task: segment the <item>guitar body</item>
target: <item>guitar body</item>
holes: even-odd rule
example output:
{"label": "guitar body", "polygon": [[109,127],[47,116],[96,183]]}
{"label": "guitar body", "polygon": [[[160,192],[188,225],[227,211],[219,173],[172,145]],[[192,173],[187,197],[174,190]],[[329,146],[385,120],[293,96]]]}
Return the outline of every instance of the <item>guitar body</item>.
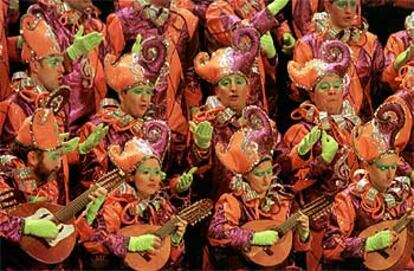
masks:
{"label": "guitar body", "polygon": [[[72,225],[76,219],[72,218],[68,221],[65,222],[68,224],[57,224],[59,231],[58,236],[52,240],[46,240],[32,236],[24,235],[20,243],[21,248],[29,255],[37,261],[47,264],[55,264],[63,262],[71,253],[76,243],[76,232],[73,225]],[[26,203],[18,206],[17,208],[10,212],[11,215],[28,218],[27,217],[40,219],[41,218],[48,218],[53,221],[53,215],[51,215],[65,207],[45,202],[38,202],[36,203]]]}
{"label": "guitar body", "polygon": [[[146,260],[141,254],[136,252],[134,253],[131,252],[127,254],[124,260],[127,265],[131,268],[135,270],[143,271],[147,271],[160,270],[167,262],[170,256],[171,244],[170,237],[168,236],[161,241],[161,247],[157,253],[153,255],[146,255],[150,257]],[[118,233],[127,236],[137,236],[149,233],[153,233],[161,227],[156,225],[141,225],[133,225],[122,228]]]}
{"label": "guitar body", "polygon": [[[404,270],[410,259],[412,254],[414,245],[414,241],[413,234],[405,228],[398,235],[398,241],[396,242],[390,247],[384,250],[380,251],[369,252],[365,253],[364,263],[367,268],[371,270]],[[368,228],[361,232],[359,236],[363,238],[366,238],[373,235],[378,232],[385,230],[391,230],[398,220],[391,220],[379,223]]]}
{"label": "guitar body", "polygon": [[[248,252],[244,252],[244,256],[254,263],[261,266],[268,267],[275,267],[284,263],[288,257],[291,251],[292,247],[293,235],[291,230],[281,238],[280,238],[277,243],[271,246],[266,247],[262,246],[251,246],[251,250]],[[267,220],[254,220],[256,221],[251,221],[243,225],[242,228],[250,229],[256,232],[261,231],[268,230],[274,228],[285,221]]]}

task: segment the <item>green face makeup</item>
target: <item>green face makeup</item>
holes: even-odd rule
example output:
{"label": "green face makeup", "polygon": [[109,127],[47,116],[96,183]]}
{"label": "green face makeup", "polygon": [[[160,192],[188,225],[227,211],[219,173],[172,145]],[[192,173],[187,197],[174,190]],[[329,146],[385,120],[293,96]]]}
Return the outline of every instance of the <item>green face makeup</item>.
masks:
{"label": "green face makeup", "polygon": [[255,169],[253,172],[253,174],[257,177],[272,176],[273,174],[273,169],[274,168],[270,167],[267,169]]}
{"label": "green face makeup", "polygon": [[59,149],[51,151],[49,151],[45,152],[49,159],[53,161],[55,161],[59,159],[60,159],[61,155],[61,150]]}
{"label": "green face makeup", "polygon": [[334,0],[333,2],[336,7],[340,9],[345,9],[347,7],[351,7],[349,8],[355,9],[356,7],[356,0]]}
{"label": "green face makeup", "polygon": [[44,58],[46,65],[48,65],[49,68],[53,68],[58,67],[58,66],[63,64],[63,57],[59,56],[48,56]]}
{"label": "green face makeup", "polygon": [[332,87],[335,91],[340,91],[341,89],[341,87],[342,81],[338,79],[337,80],[327,81],[322,81],[318,86],[318,88],[325,92],[329,91]]}
{"label": "green face makeup", "polygon": [[382,171],[386,171],[391,169],[392,170],[396,170],[397,168],[397,163],[395,163],[388,165],[380,163],[378,160],[375,160],[374,163],[376,167],[377,168]]}
{"label": "green face makeup", "polygon": [[161,176],[161,180],[165,175],[165,173],[161,171],[162,170],[158,167],[153,168],[141,165],[141,166],[138,167],[138,172],[142,175],[148,175],[157,176]]}
{"label": "green face makeup", "polygon": [[148,95],[152,96],[154,92],[153,88],[145,86],[136,86],[138,87],[134,87],[128,90],[137,95]]}
{"label": "green face makeup", "polygon": [[219,87],[223,89],[228,89],[233,83],[237,88],[244,87],[247,83],[247,79],[242,76],[237,75],[235,76],[229,76],[222,79],[218,82]]}

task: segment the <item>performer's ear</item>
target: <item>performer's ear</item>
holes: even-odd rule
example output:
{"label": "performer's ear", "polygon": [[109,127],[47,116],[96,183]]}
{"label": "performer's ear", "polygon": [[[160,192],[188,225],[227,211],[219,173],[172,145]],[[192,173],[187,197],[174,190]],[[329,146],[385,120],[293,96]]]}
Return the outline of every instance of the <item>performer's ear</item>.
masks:
{"label": "performer's ear", "polygon": [[35,152],[37,151],[32,150],[27,153],[27,162],[29,166],[35,167],[39,162],[39,157],[38,153]]}

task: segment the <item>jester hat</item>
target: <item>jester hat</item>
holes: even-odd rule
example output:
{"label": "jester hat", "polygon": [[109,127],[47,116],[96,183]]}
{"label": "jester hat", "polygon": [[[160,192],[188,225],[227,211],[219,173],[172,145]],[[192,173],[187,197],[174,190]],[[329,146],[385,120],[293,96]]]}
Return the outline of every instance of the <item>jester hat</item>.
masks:
{"label": "jester hat", "polygon": [[167,49],[161,37],[152,37],[145,39],[142,43],[142,49],[139,54],[133,53],[124,54],[118,61],[113,54],[108,54],[105,58],[105,63],[104,67],[106,80],[109,86],[118,93],[141,84],[153,87],[157,90],[157,87],[164,78],[167,72],[167,64],[165,60],[167,51]]}
{"label": "jester hat", "polygon": [[245,126],[233,134],[227,146],[219,143],[215,146],[216,154],[219,159],[224,166],[235,174],[239,174],[243,175],[249,172],[258,164],[266,158],[272,157],[271,151],[273,148],[275,136],[273,132],[271,122],[264,111],[256,106],[248,106],[243,110],[242,117],[247,122]]}
{"label": "jester hat", "polygon": [[28,62],[32,60],[39,60],[48,56],[56,55],[60,55],[62,54],[57,38],[54,33],[52,29],[41,15],[25,14],[21,19],[21,24],[20,28],[21,36],[23,40],[21,56],[22,60]]}
{"label": "jester hat", "polygon": [[163,159],[166,152],[168,150],[170,138],[170,131],[166,123],[161,121],[154,120],[145,122],[143,129],[144,131],[144,138],[133,138],[126,143],[123,150],[121,150],[121,146],[117,145],[111,145],[108,150],[108,153],[111,160],[119,169],[131,173],[135,170],[141,161],[150,158],[155,158],[162,164]]}
{"label": "jester hat", "polygon": [[26,146],[32,146],[38,149],[47,151],[48,150],[54,150],[58,148],[61,144],[60,135],[58,128],[58,123],[54,115],[52,110],[48,109],[38,109],[32,115],[25,119],[16,136],[16,141],[20,144]]}
{"label": "jester hat", "polygon": [[409,137],[407,135],[410,131],[411,127],[406,124],[410,119],[400,104],[393,102],[387,102],[380,106],[376,111],[372,120],[365,124],[355,127],[352,133],[352,145],[355,152],[360,160],[369,162],[381,157],[381,155],[388,153],[398,153],[405,147],[408,142]]}
{"label": "jester hat", "polygon": [[232,47],[221,48],[211,54],[211,58],[207,52],[201,52],[194,58],[194,65],[196,73],[203,79],[212,84],[216,84],[221,79],[226,76],[233,74],[240,74],[248,79],[252,71],[252,67],[255,59],[259,52],[259,41],[260,35],[254,28],[248,27],[241,27],[234,30],[232,38]]}
{"label": "jester hat", "polygon": [[297,86],[311,92],[324,76],[330,73],[335,74],[342,78],[346,75],[347,70],[350,64],[351,56],[348,46],[344,43],[338,40],[327,40],[322,45],[316,58],[303,64],[297,62],[293,60],[288,63],[288,73],[291,79],[294,83]]}

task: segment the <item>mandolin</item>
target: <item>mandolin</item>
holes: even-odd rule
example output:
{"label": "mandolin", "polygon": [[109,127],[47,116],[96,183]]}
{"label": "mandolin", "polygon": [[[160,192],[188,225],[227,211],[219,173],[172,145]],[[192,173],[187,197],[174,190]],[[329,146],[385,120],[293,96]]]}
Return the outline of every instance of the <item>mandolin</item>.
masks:
{"label": "mandolin", "polygon": [[412,221],[408,217],[408,213],[406,213],[398,220],[392,220],[384,221],[369,227],[360,233],[359,237],[363,238],[367,238],[381,231],[388,230],[395,231],[398,235],[398,240],[391,246],[386,249],[378,251],[368,252],[364,253],[364,265],[371,270],[404,270],[406,267],[412,255],[414,246],[414,238],[412,230],[409,227]]}
{"label": "mandolin", "polygon": [[[243,225],[242,228],[250,229],[256,232],[267,230],[273,230],[278,232],[279,239],[276,243],[270,246],[256,246],[252,245],[250,251],[244,251],[243,253],[246,258],[256,264],[265,267],[276,267],[283,264],[290,254],[292,247],[292,243],[293,237],[292,230],[297,224],[297,218],[301,215],[297,212],[284,221],[270,220],[257,220],[251,221]],[[327,197],[321,196],[305,206],[301,211],[304,214],[311,218],[315,218],[324,214],[331,205],[331,202]]]}
{"label": "mandolin", "polygon": [[[125,227],[120,230],[119,233],[128,236],[137,236],[149,233],[151,233],[157,236],[162,240],[160,249],[153,255],[145,254],[134,252],[127,253],[127,254],[124,260],[129,267],[135,270],[145,271],[148,270],[159,270],[166,264],[170,256],[171,244],[170,236],[176,229],[175,225],[178,221],[177,218],[173,218],[162,226],[154,225],[142,225],[138,224]],[[209,199],[203,199],[178,212],[178,216],[189,224],[193,225],[208,216],[213,208],[213,202]]]}
{"label": "mandolin", "polygon": [[91,187],[71,202],[66,206],[62,206],[55,204],[45,202],[27,203],[19,205],[8,213],[11,215],[34,219],[49,219],[56,223],[58,228],[58,235],[52,239],[43,239],[28,235],[24,235],[20,243],[20,247],[29,255],[37,261],[47,264],[55,264],[63,262],[71,253],[76,243],[76,231],[74,226],[75,218],[74,216],[86,206],[90,201],[88,195],[100,186],[105,188],[109,191],[119,186],[124,178],[124,172],[118,170],[114,170],[102,176],[96,183],[100,185]]}

